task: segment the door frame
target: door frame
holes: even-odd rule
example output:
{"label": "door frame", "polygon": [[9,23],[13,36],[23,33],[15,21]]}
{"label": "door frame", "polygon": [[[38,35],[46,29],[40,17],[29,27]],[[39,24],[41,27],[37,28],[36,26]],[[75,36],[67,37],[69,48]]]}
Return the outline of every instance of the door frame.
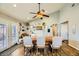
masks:
{"label": "door frame", "polygon": [[[59,24],[63,25],[61,24],[67,24],[67,38],[69,42],[69,21],[65,21]],[[61,29],[60,31],[60,36],[61,34]]]}

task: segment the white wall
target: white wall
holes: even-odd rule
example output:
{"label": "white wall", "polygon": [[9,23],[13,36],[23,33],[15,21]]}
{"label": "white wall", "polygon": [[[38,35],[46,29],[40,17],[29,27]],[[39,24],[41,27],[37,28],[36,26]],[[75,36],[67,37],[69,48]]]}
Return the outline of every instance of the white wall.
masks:
{"label": "white wall", "polygon": [[56,12],[51,14],[49,18],[45,17],[41,20],[39,19],[35,20],[29,23],[32,25],[35,25],[33,24],[37,25],[37,24],[45,22],[47,26],[51,25],[58,22],[58,17],[59,19],[58,15],[59,17],[59,11]]}
{"label": "white wall", "polygon": [[[43,23],[44,21],[46,26],[47,26],[46,30],[46,32],[48,27],[49,29],[52,24],[57,24],[58,23],[59,15],[59,11],[56,12],[49,15],[50,17],[49,18],[45,17],[44,17],[42,20],[38,19],[34,21],[30,22],[30,25],[35,25],[35,26]],[[52,31],[51,32],[52,34]]]}
{"label": "white wall", "polygon": [[[77,5],[73,7],[71,7],[71,4],[67,4],[62,10],[61,8],[60,15],[60,19],[59,23],[61,23],[65,21],[69,21],[69,45],[79,50],[79,5]],[[76,30],[76,33],[73,33],[73,31],[75,31]],[[75,28],[76,28],[77,29],[75,29]]]}

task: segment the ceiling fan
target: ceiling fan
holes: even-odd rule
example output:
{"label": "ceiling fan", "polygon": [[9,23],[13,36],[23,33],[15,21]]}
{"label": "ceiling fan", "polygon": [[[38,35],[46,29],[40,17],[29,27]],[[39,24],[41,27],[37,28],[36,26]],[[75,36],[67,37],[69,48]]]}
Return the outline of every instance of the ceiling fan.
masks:
{"label": "ceiling fan", "polygon": [[45,14],[45,10],[43,8],[41,11],[40,7],[40,3],[38,3],[39,10],[35,13],[36,12],[31,12],[29,13],[34,14],[36,15],[32,18],[37,18],[35,17],[42,19],[44,18],[42,17],[48,17],[50,16]]}

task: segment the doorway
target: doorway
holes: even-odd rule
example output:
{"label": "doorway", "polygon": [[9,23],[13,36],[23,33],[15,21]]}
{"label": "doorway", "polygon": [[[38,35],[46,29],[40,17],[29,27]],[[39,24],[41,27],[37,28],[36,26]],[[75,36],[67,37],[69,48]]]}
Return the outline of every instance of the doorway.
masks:
{"label": "doorway", "polygon": [[68,43],[69,37],[69,22],[67,21],[63,22],[61,24],[61,35],[63,38],[63,42],[64,40],[67,44]]}

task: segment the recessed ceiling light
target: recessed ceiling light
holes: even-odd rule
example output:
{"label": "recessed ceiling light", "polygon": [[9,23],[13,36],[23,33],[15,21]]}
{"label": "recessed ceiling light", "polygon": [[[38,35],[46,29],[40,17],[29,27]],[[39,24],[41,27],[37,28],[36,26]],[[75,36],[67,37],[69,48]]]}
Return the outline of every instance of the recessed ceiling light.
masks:
{"label": "recessed ceiling light", "polygon": [[16,7],[16,4],[13,4],[13,7]]}

